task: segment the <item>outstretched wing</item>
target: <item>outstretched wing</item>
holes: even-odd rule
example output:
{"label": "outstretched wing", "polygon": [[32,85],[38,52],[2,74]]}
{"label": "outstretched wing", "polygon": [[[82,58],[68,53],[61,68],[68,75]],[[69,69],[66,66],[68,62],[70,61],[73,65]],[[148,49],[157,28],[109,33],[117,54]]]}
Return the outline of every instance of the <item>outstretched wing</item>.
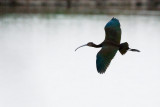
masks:
{"label": "outstretched wing", "polygon": [[104,73],[109,65],[111,61],[115,55],[118,49],[117,47],[109,45],[110,46],[106,46],[104,47],[98,52],[96,61],[96,65],[98,73]]}
{"label": "outstretched wing", "polygon": [[105,35],[106,33],[105,41],[111,41],[117,44],[120,44],[121,36],[121,30],[119,20],[115,18],[113,18],[106,24],[104,30],[105,28]]}

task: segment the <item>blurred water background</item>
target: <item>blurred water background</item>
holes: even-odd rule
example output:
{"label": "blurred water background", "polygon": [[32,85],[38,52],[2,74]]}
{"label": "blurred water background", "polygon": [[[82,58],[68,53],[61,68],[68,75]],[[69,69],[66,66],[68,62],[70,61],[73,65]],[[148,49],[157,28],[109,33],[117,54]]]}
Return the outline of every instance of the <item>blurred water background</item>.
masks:
{"label": "blurred water background", "polygon": [[[118,11],[119,9],[115,11],[111,8],[109,9],[114,11],[98,13],[99,10],[95,12],[77,11],[72,8],[63,12],[64,8],[56,10],[57,9],[50,9],[54,11],[41,11],[44,9],[35,7],[36,11],[21,9],[18,7],[7,5],[1,5],[0,24],[0,106],[3,107],[69,107],[107,107],[105,106],[114,107],[160,107],[160,55],[160,39],[159,35],[160,31],[160,18],[158,9],[152,10],[141,9],[137,10],[131,9],[126,12],[127,9]],[[122,38],[121,42],[128,42],[131,48],[136,48],[142,51],[140,53],[128,52],[123,57],[118,51],[105,74],[101,75],[96,72],[96,54],[100,49],[86,47],[82,48],[75,52],[74,50],[79,46],[86,43],[91,42],[98,44],[102,42],[105,36],[104,29],[105,24],[114,16],[120,20],[122,31]],[[18,12],[16,8],[20,9]],[[29,6],[28,8],[33,8]]]}

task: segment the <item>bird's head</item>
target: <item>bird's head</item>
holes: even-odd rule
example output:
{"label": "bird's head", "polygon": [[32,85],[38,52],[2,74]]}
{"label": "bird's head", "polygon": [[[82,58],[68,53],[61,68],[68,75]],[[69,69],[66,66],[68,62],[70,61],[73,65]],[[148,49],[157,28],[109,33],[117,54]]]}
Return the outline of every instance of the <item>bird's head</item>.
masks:
{"label": "bird's head", "polygon": [[86,43],[88,44],[86,45],[91,47],[95,44],[93,42],[89,42],[90,43]]}
{"label": "bird's head", "polygon": [[78,48],[77,47],[75,51],[80,48],[86,46],[93,47],[95,44],[92,42],[90,42],[84,45],[80,46]]}

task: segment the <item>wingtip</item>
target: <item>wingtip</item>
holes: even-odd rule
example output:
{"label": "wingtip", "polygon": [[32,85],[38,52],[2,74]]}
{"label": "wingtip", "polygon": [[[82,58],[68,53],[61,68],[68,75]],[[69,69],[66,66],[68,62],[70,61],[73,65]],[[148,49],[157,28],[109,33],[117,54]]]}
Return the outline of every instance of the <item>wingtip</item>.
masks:
{"label": "wingtip", "polygon": [[119,21],[117,18],[114,17],[110,20],[118,20]]}
{"label": "wingtip", "polygon": [[106,72],[97,72],[100,74],[104,74]]}
{"label": "wingtip", "polygon": [[97,68],[97,72],[100,74],[104,74],[106,70],[98,69]]}

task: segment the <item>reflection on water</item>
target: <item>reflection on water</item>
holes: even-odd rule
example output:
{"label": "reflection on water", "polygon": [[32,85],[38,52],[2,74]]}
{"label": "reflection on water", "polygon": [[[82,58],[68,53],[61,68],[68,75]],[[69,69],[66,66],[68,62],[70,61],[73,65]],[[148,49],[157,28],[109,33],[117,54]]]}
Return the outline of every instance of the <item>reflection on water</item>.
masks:
{"label": "reflection on water", "polygon": [[158,107],[160,106],[159,100],[160,96],[160,71],[159,65],[160,45],[159,40],[160,18],[159,16],[115,15],[114,17],[118,18],[121,22],[122,34],[122,42],[127,41],[130,45],[131,48],[136,48],[142,51],[138,53],[129,52],[123,56],[118,52],[104,75],[97,74],[95,63],[97,53],[99,49],[86,47],[74,52],[75,48],[80,45],[89,42],[99,43],[103,41],[104,37],[104,25],[114,16],[106,15],[64,15],[60,14],[56,15],[48,14],[50,15],[19,15],[13,14],[0,17],[0,102],[1,100],[0,106],[5,107],[20,107],[24,106],[28,107],[54,107],[52,106],[60,107],[64,106],[77,107],[88,107],[90,106],[95,107],[99,106],[104,107],[108,106],[115,107],[119,106],[122,107],[143,107],[141,106],[149,107],[153,106]]}

